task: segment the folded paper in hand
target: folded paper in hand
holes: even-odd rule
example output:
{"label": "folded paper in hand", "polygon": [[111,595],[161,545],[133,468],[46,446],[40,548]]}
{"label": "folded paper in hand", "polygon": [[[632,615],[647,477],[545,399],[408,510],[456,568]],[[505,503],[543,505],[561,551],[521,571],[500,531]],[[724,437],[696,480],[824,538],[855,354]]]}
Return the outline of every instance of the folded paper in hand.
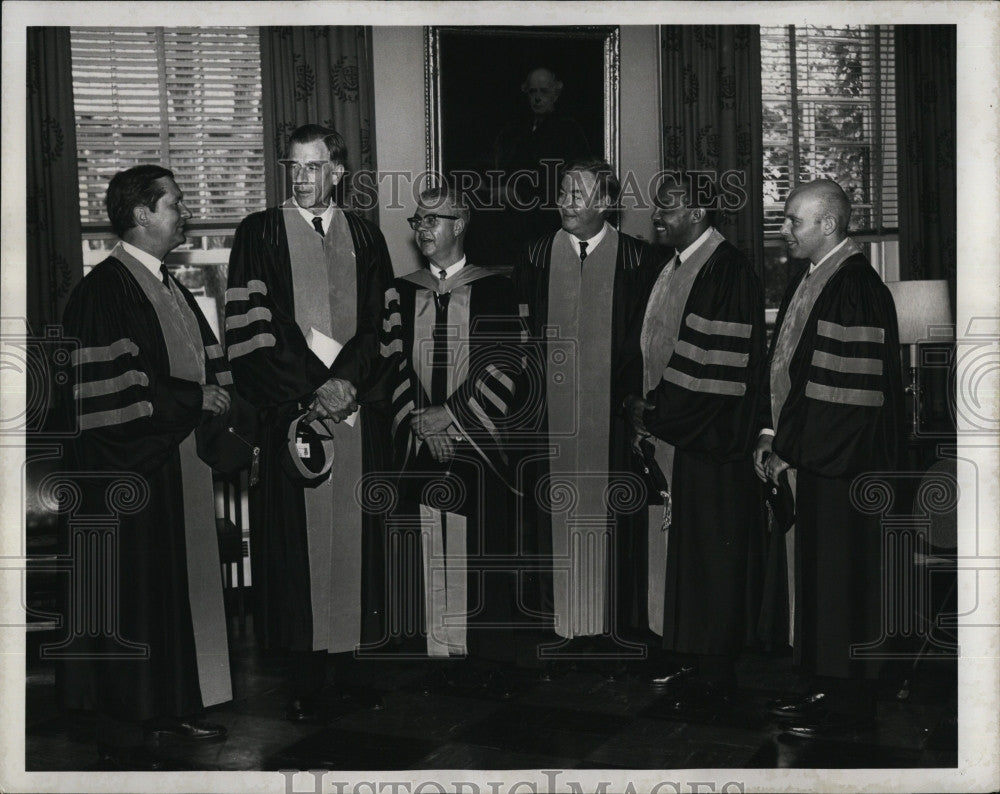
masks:
{"label": "folded paper in hand", "polygon": [[[313,327],[312,326],[306,336],[306,341],[309,348],[327,367],[331,366],[339,354],[343,346],[339,342]],[[358,416],[357,410],[343,421],[350,427],[354,427]]]}

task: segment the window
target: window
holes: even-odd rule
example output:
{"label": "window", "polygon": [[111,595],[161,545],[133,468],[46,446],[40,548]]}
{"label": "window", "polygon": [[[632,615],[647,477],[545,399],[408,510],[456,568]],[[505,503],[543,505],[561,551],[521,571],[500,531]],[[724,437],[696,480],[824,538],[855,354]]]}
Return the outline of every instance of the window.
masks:
{"label": "window", "polygon": [[853,204],[852,235],[860,242],[869,244],[871,260],[884,275],[894,260],[897,228],[897,201],[894,46],[892,26],[846,26],[837,28],[806,26],[761,26],[765,247],[765,282],[768,306],[777,307],[789,277],[789,264],[780,235],[785,198],[795,185],[823,176],[837,181],[846,191]]}
{"label": "window", "polygon": [[225,284],[225,271],[233,230],[244,216],[265,206],[260,54],[257,28],[243,27],[198,28],[71,28],[74,103],[77,127],[79,186],[85,269],[102,260],[115,241],[103,205],[108,181],[118,171],[138,164],[157,163],[173,170],[193,217],[188,223],[188,241],[168,258],[178,277],[200,298],[218,298]]}

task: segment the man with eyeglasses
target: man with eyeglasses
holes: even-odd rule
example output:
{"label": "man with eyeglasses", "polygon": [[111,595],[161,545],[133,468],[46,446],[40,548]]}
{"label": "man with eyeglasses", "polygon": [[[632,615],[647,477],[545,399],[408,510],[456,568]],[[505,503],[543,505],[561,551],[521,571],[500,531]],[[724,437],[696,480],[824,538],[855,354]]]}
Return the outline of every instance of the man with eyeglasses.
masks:
{"label": "man with eyeglasses", "polygon": [[[226,343],[238,389],[260,410],[263,437],[259,485],[250,490],[251,554],[255,595],[255,630],[261,646],[290,653],[290,721],[314,722],[322,719],[321,698],[329,653],[344,661],[360,642],[380,639],[383,631],[380,595],[384,588],[379,516],[362,512],[354,491],[364,471],[381,467],[380,425],[376,413],[364,410],[356,423],[344,422],[356,410],[375,355],[383,292],[393,273],[384,238],[376,227],[337,204],[343,196],[347,153],[343,138],[334,130],[309,123],[292,132],[283,166],[291,177],[292,195],[283,205],[249,215],[237,229],[230,259],[226,300]],[[336,429],[333,469],[325,481],[306,488],[278,464],[292,421],[305,410],[307,423],[317,419]],[[306,448],[297,448],[300,458],[310,453]]]}
{"label": "man with eyeglasses", "polygon": [[[503,686],[501,663],[513,663],[517,647],[515,630],[516,576],[509,561],[517,552],[513,496],[514,483],[505,446],[510,417],[515,405],[515,383],[521,368],[521,323],[509,278],[467,262],[464,247],[470,211],[446,186],[422,191],[415,215],[407,220],[428,266],[395,280],[386,292],[380,348],[381,361],[389,382],[384,391],[392,396],[393,469],[397,471],[401,501],[395,518],[418,517],[422,538],[426,654],[439,658],[474,657],[484,663],[474,673],[487,675],[485,684]],[[508,558],[506,566],[486,564],[491,556],[495,562]]]}
{"label": "man with eyeglasses", "polygon": [[538,358],[527,371],[543,373],[538,388],[544,394],[538,417],[541,445],[556,452],[529,467],[539,503],[537,510],[526,510],[527,546],[554,561],[550,580],[541,582],[541,608],[554,614],[556,634],[572,641],[553,651],[608,656],[637,656],[642,648],[624,643],[623,639],[651,640],[646,611],[647,540],[642,495],[630,446],[630,435],[622,403],[628,393],[642,389],[641,367],[625,367],[625,342],[633,317],[644,307],[657,257],[650,245],[615,229],[607,220],[617,202],[621,185],[610,164],[598,159],[571,163],[561,180],[559,205],[562,228],[531,243],[512,275],[522,309],[527,315]]}

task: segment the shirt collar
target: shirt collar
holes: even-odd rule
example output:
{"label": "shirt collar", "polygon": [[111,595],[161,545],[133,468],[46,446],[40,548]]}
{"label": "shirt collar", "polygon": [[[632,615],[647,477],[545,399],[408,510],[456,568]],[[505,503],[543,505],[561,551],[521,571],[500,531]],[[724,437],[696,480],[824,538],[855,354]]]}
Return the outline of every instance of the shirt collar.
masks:
{"label": "shirt collar", "polygon": [[159,279],[160,277],[160,268],[163,263],[153,255],[125,241],[121,241],[120,243],[124,250],[131,256],[138,261]]}
{"label": "shirt collar", "polygon": [[598,233],[589,239],[581,240],[571,234],[568,235],[571,244],[576,255],[579,256],[581,243],[587,243],[587,251],[588,255],[592,253],[606,235],[609,225],[605,222]]}
{"label": "shirt collar", "polygon": [[709,226],[697,239],[682,251],[678,252],[680,262],[687,261],[690,257],[700,246],[704,244],[715,230],[713,226]]}
{"label": "shirt collar", "polygon": [[[464,256],[459,260],[446,268],[445,267],[446,278],[450,278],[466,265],[466,257]],[[430,268],[432,273],[436,278],[439,275],[441,268],[431,263]]]}
{"label": "shirt collar", "polygon": [[810,264],[809,273],[811,274],[845,245],[850,238],[846,236],[841,242],[827,253],[819,262]]}
{"label": "shirt collar", "polygon": [[321,215],[315,214],[309,210],[301,207],[295,201],[295,207],[306,221],[312,226],[313,224],[313,218],[318,217],[322,218],[324,233],[329,230],[332,219],[334,213],[335,205],[331,199],[330,203]]}

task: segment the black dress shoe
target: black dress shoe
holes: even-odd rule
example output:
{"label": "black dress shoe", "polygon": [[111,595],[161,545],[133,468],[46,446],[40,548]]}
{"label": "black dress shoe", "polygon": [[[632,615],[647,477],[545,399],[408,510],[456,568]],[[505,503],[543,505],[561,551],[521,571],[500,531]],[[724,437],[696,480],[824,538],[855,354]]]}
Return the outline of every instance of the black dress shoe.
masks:
{"label": "black dress shoe", "polygon": [[783,719],[804,720],[810,718],[826,707],[828,700],[828,694],[821,692],[813,692],[805,695],[786,697],[775,699],[768,702],[765,707],[767,712],[772,715]]}
{"label": "black dress shoe", "polygon": [[819,708],[809,717],[786,727],[786,731],[793,735],[806,738],[823,738],[847,733],[855,730],[872,726],[875,721],[874,716],[841,713],[830,711],[824,708]]}
{"label": "black dress shoe", "polygon": [[694,671],[692,666],[671,665],[671,666],[661,669],[650,678],[650,683],[654,689],[668,689],[680,683],[691,676]]}
{"label": "black dress shoe", "polygon": [[108,771],[155,771],[178,770],[183,769],[180,765],[156,755],[143,746],[135,746],[121,747],[99,743],[97,748],[101,766]]}
{"label": "black dress shoe", "polygon": [[188,741],[208,742],[224,740],[228,734],[228,729],[223,726],[206,722],[199,718],[160,718],[146,722],[146,729],[153,734],[164,734]]}

